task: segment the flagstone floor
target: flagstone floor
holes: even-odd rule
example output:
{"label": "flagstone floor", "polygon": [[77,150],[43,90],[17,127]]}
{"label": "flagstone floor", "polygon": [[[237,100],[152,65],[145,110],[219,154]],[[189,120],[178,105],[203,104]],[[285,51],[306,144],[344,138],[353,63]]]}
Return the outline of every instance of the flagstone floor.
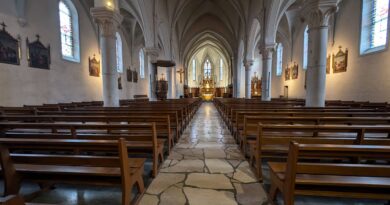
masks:
{"label": "flagstone floor", "polygon": [[[258,183],[246,160],[242,155],[216,109],[212,103],[203,103],[172,152],[167,158],[158,176],[150,182],[150,178],[145,175],[145,183],[148,188],[140,203],[142,205],[269,205],[265,192],[269,187],[269,171],[267,165],[263,166],[264,184]],[[121,187],[80,186],[64,185],[56,185],[54,189],[46,192],[35,198],[32,202],[43,203],[73,205],[121,205]],[[316,197],[296,197],[295,204],[300,205],[384,205],[387,201],[336,198]],[[22,187],[21,194],[26,195],[39,190],[39,185],[26,182]],[[147,162],[145,174],[151,171],[151,162]],[[0,192],[3,193],[3,183],[0,179]],[[281,198],[279,195],[277,204],[283,205]]]}
{"label": "flagstone floor", "polygon": [[248,163],[241,153],[232,136],[225,126],[216,109],[212,103],[203,103],[190,124],[183,134],[179,142],[175,147],[164,163],[159,175],[152,181],[140,203],[142,205],[230,205],[268,204],[265,192],[261,184],[257,182],[256,178],[250,168]]}

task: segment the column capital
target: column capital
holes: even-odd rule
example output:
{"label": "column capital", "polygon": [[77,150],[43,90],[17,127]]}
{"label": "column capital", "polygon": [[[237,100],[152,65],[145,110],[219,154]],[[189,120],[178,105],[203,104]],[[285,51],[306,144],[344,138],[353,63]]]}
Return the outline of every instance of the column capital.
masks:
{"label": "column capital", "polygon": [[332,14],[338,11],[338,5],[341,0],[311,0],[309,1],[305,1],[302,14],[303,14],[303,18],[308,21],[307,22],[309,27],[309,29],[316,28],[324,27],[328,26],[329,22],[329,18],[330,18]]}
{"label": "column capital", "polygon": [[253,59],[245,59],[243,62],[244,66],[246,70],[250,70],[252,65],[253,65],[254,61]]}
{"label": "column capital", "polygon": [[90,12],[94,20],[99,26],[102,35],[106,37],[114,37],[123,19],[123,18],[117,11],[108,9],[109,8],[103,7],[94,7],[90,9]]}
{"label": "column capital", "polygon": [[270,44],[266,45],[260,48],[260,53],[263,57],[263,59],[267,59],[271,57],[273,53],[274,52],[275,52],[277,44]]}
{"label": "column capital", "polygon": [[152,63],[157,61],[157,57],[159,56],[159,51],[161,51],[157,48],[151,47],[146,47],[142,49],[144,50],[144,51],[147,56],[151,58]]}

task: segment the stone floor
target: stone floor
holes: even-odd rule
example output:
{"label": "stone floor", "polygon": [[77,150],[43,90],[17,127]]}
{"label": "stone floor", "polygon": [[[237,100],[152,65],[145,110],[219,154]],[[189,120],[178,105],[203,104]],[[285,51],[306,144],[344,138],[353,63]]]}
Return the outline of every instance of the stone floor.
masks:
{"label": "stone floor", "polygon": [[[242,156],[230,133],[226,128],[216,109],[212,103],[203,103],[201,107],[184,133],[180,140],[166,160],[158,176],[153,180],[146,175],[145,180],[147,191],[139,204],[144,205],[260,205],[268,205],[266,194],[269,186],[268,167],[263,165],[264,184],[258,183],[246,160]],[[32,202],[73,205],[121,205],[121,188],[109,187],[73,186],[69,185],[56,185],[56,188],[42,194],[33,200]],[[295,205],[383,205],[385,201],[358,200],[314,197],[297,197]],[[21,193],[25,195],[40,189],[37,184],[23,184]],[[147,174],[152,169],[149,161],[146,165]],[[283,204],[279,196],[277,204]],[[0,180],[0,193],[3,185]]]}
{"label": "stone floor", "polygon": [[203,103],[203,104],[182,136],[179,142],[174,148],[170,155],[164,163],[159,175],[152,181],[140,203],[142,205],[204,205],[208,204],[219,205],[237,205],[266,204],[267,198],[264,190],[261,184],[257,182],[256,178],[250,168],[248,163],[241,153],[232,136],[225,126],[217,111],[212,103]]}

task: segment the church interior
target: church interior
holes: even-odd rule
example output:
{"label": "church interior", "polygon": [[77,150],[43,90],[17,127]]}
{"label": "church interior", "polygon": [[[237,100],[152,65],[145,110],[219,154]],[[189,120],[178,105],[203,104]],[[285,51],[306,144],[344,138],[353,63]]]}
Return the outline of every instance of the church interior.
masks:
{"label": "church interior", "polygon": [[390,0],[0,0],[0,194],[0,205],[218,205],[390,205],[390,85],[389,16]]}

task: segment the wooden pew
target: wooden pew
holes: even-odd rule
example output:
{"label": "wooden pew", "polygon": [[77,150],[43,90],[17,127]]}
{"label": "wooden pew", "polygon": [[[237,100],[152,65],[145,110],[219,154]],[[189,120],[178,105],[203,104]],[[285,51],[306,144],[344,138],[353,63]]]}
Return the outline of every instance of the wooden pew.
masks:
{"label": "wooden pew", "polygon": [[[141,158],[137,159],[128,159],[127,147],[128,143],[122,138],[118,140],[80,140],[46,139],[42,140],[32,139],[22,139],[0,138],[1,165],[4,181],[4,189],[6,195],[18,194],[22,181],[27,180],[44,184],[71,184],[94,185],[120,185],[122,189],[122,205],[128,205],[133,201],[137,201],[144,191],[143,172],[145,159]],[[10,154],[10,149],[19,148],[30,147],[35,147],[39,149],[61,149],[66,148],[93,149],[100,147],[107,149],[115,149],[118,156],[111,156],[71,155],[49,154]],[[131,196],[132,186],[137,185],[139,196],[132,200]]]}
{"label": "wooden pew", "polygon": [[[155,123],[156,127],[157,135],[160,138],[166,139],[168,143],[168,152],[170,152],[171,148],[174,144],[174,137],[178,137],[172,133],[171,123],[169,115],[163,115],[153,116],[149,115],[133,116],[106,116],[108,115],[102,116],[87,115],[77,116],[69,115],[71,116],[57,115],[38,115],[40,116],[32,115],[34,116],[26,115],[4,115],[0,117],[0,121],[17,122],[36,122],[40,123],[45,122],[55,122],[59,123],[63,122],[80,123],[86,124],[95,123],[105,123],[109,124],[124,123],[130,124],[128,123],[146,122]],[[142,133],[142,130],[139,132]]]}
{"label": "wooden pew", "polygon": [[287,112],[281,111],[277,112],[271,111],[264,111],[248,110],[246,111],[240,111],[236,112],[236,119],[232,123],[234,127],[234,133],[236,138],[238,137],[238,133],[243,130],[245,118],[246,116],[250,116],[267,117],[267,116],[274,117],[390,117],[390,112],[373,112],[365,111],[367,112],[359,111],[359,112],[348,110],[340,110],[336,112],[321,111],[311,112],[304,111],[300,110],[296,110],[292,112],[288,111]]}
{"label": "wooden pew", "polygon": [[390,117],[339,117],[307,116],[287,117],[271,116],[248,116],[248,115],[244,117],[243,124],[243,128],[239,127],[238,135],[237,139],[242,150],[245,154],[248,140],[255,140],[258,133],[258,123],[267,124],[273,124],[310,125],[390,125]]}
{"label": "wooden pew", "polygon": [[[155,123],[141,123],[119,124],[99,124],[49,123],[22,123],[0,122],[0,137],[19,139],[21,140],[26,138],[43,139],[69,139],[114,140],[118,140],[120,137],[126,139],[129,143],[127,147],[129,152],[133,154],[139,154],[139,153],[151,155],[153,169],[152,170],[152,177],[157,176],[159,168],[163,161],[163,150],[165,141],[159,140],[157,138],[156,126]],[[77,154],[81,151],[75,148],[70,150]],[[108,151],[95,148],[91,151]],[[32,148],[27,146],[26,148]]]}
{"label": "wooden pew", "polygon": [[73,111],[64,111],[60,112],[56,111],[37,111],[37,115],[40,116],[40,115],[47,116],[51,115],[60,116],[108,116],[106,117],[115,116],[127,116],[131,117],[136,116],[165,116],[169,115],[171,128],[173,131],[176,141],[180,136],[180,132],[184,129],[182,126],[183,123],[178,116],[178,113],[175,111],[149,111],[137,110],[127,111],[123,110],[111,111],[89,111],[81,110],[75,111],[71,110]]}
{"label": "wooden pew", "polygon": [[[380,125],[376,126],[364,125],[281,125],[277,124],[273,125],[264,125],[259,122],[258,129],[258,134],[255,141],[249,141],[250,159],[252,165],[254,165],[256,173],[261,181],[262,179],[262,161],[264,158],[279,159],[286,157],[288,146],[291,141],[295,141],[299,143],[312,144],[328,144],[351,145],[390,145],[390,138],[388,138],[388,133],[390,133],[390,125]],[[339,156],[333,156],[336,158]]]}
{"label": "wooden pew", "polygon": [[21,196],[17,195],[11,195],[4,197],[0,197],[0,205],[48,205],[50,204],[34,203],[25,203],[25,201]]}
{"label": "wooden pew", "polygon": [[289,146],[288,157],[287,162],[269,162],[270,172],[271,186],[269,194],[270,199],[274,201],[278,192],[281,192],[283,199],[285,205],[293,205],[295,196],[297,195],[310,196],[323,196],[332,197],[355,198],[371,199],[390,200],[390,164],[370,164],[363,160],[359,160],[358,163],[345,162],[337,163],[328,163],[320,161],[313,161],[307,162],[301,161],[302,157],[306,157],[312,155],[317,156],[319,152],[325,155],[348,157],[358,157],[382,160],[385,159],[389,160],[390,154],[390,146],[373,146],[351,145],[310,145],[291,142]]}

